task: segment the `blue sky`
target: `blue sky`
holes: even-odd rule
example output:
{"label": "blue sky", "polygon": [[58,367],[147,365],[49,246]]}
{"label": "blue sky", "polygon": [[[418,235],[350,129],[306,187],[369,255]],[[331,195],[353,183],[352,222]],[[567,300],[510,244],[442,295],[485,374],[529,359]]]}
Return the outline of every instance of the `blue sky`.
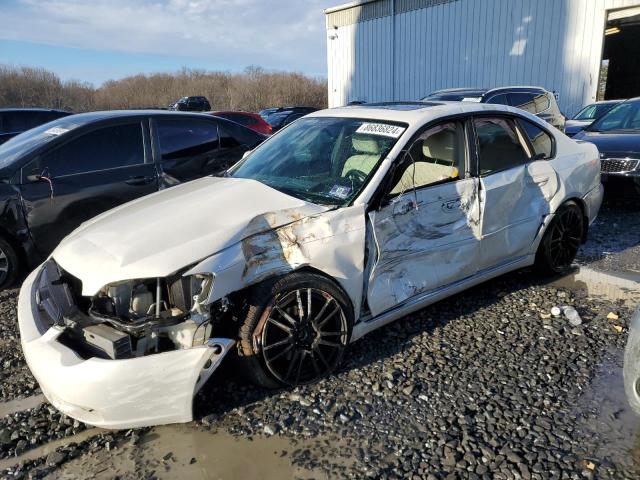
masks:
{"label": "blue sky", "polygon": [[0,31],[0,63],[42,67],[54,71],[64,79],[72,78],[92,82],[97,86],[107,79],[117,79],[131,74],[178,70],[182,67],[241,72],[247,65],[259,65],[268,69],[298,71],[315,76],[326,76],[326,36],[323,9],[342,2],[333,0],[0,0],[2,24]]}

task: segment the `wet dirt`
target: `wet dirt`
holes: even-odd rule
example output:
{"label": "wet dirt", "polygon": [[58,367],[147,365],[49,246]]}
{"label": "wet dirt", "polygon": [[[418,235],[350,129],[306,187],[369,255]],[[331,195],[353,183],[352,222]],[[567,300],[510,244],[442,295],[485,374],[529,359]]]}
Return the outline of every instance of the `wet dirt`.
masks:
{"label": "wet dirt", "polygon": [[[589,387],[576,406],[579,420],[577,429],[578,435],[590,438],[591,447],[584,458],[585,474],[592,470],[599,476],[615,476],[615,470],[625,469],[629,471],[637,471],[640,466],[640,417],[633,412],[626,401],[622,376],[623,352],[619,350],[611,350],[606,354]],[[594,406],[589,409],[581,409],[585,405]]]}
{"label": "wet dirt", "polygon": [[289,455],[296,447],[289,441],[279,436],[247,438],[238,438],[223,432],[213,433],[195,428],[192,424],[160,426],[150,430],[134,445],[129,442],[119,446],[113,451],[101,451],[92,456],[83,456],[66,463],[58,470],[45,477],[50,479],[105,478],[136,479],[141,478],[228,479],[248,479],[277,480],[291,478],[320,478],[312,472],[292,465]]}

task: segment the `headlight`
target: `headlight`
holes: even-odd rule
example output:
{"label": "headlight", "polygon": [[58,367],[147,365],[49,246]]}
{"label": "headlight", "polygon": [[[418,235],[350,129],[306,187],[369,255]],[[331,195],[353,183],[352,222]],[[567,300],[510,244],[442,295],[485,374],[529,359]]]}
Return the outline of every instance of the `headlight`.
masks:
{"label": "headlight", "polygon": [[213,274],[196,274],[189,277],[190,279],[190,287],[192,303],[192,309],[202,314],[201,308],[207,301],[211,293],[213,286]]}

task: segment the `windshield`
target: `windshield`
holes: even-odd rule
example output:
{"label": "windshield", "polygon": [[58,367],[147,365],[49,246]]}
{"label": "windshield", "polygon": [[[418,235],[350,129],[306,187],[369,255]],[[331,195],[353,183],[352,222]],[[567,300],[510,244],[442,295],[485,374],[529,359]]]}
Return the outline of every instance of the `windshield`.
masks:
{"label": "windshield", "polygon": [[591,125],[587,130],[599,132],[609,132],[613,131],[624,132],[635,132],[640,131],[640,100],[619,103],[607,113]]}
{"label": "windshield", "polygon": [[0,146],[0,169],[6,168],[23,155],[37,148],[55,138],[81,125],[74,119],[74,115],[49,122],[24,132],[14,137]]}
{"label": "windshield", "polygon": [[405,126],[361,119],[316,117],[300,119],[261,145],[228,172],[230,177],[254,179],[282,192],[303,200],[325,205],[345,205],[352,201],[366,184],[378,165],[382,161],[405,130]]}
{"label": "windshield", "polygon": [[595,104],[589,105],[583,108],[579,113],[575,115],[574,120],[594,120],[599,118],[612,109],[616,105],[612,103],[613,104]]}

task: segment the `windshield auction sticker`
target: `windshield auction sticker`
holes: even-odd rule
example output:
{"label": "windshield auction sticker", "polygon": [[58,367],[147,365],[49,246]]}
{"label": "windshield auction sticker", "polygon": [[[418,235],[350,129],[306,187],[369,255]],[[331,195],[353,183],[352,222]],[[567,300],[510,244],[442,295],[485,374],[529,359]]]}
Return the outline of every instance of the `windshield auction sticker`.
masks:
{"label": "windshield auction sticker", "polygon": [[356,133],[365,134],[377,135],[390,137],[395,138],[399,138],[405,130],[405,128],[393,125],[377,123],[363,123],[356,131]]}

